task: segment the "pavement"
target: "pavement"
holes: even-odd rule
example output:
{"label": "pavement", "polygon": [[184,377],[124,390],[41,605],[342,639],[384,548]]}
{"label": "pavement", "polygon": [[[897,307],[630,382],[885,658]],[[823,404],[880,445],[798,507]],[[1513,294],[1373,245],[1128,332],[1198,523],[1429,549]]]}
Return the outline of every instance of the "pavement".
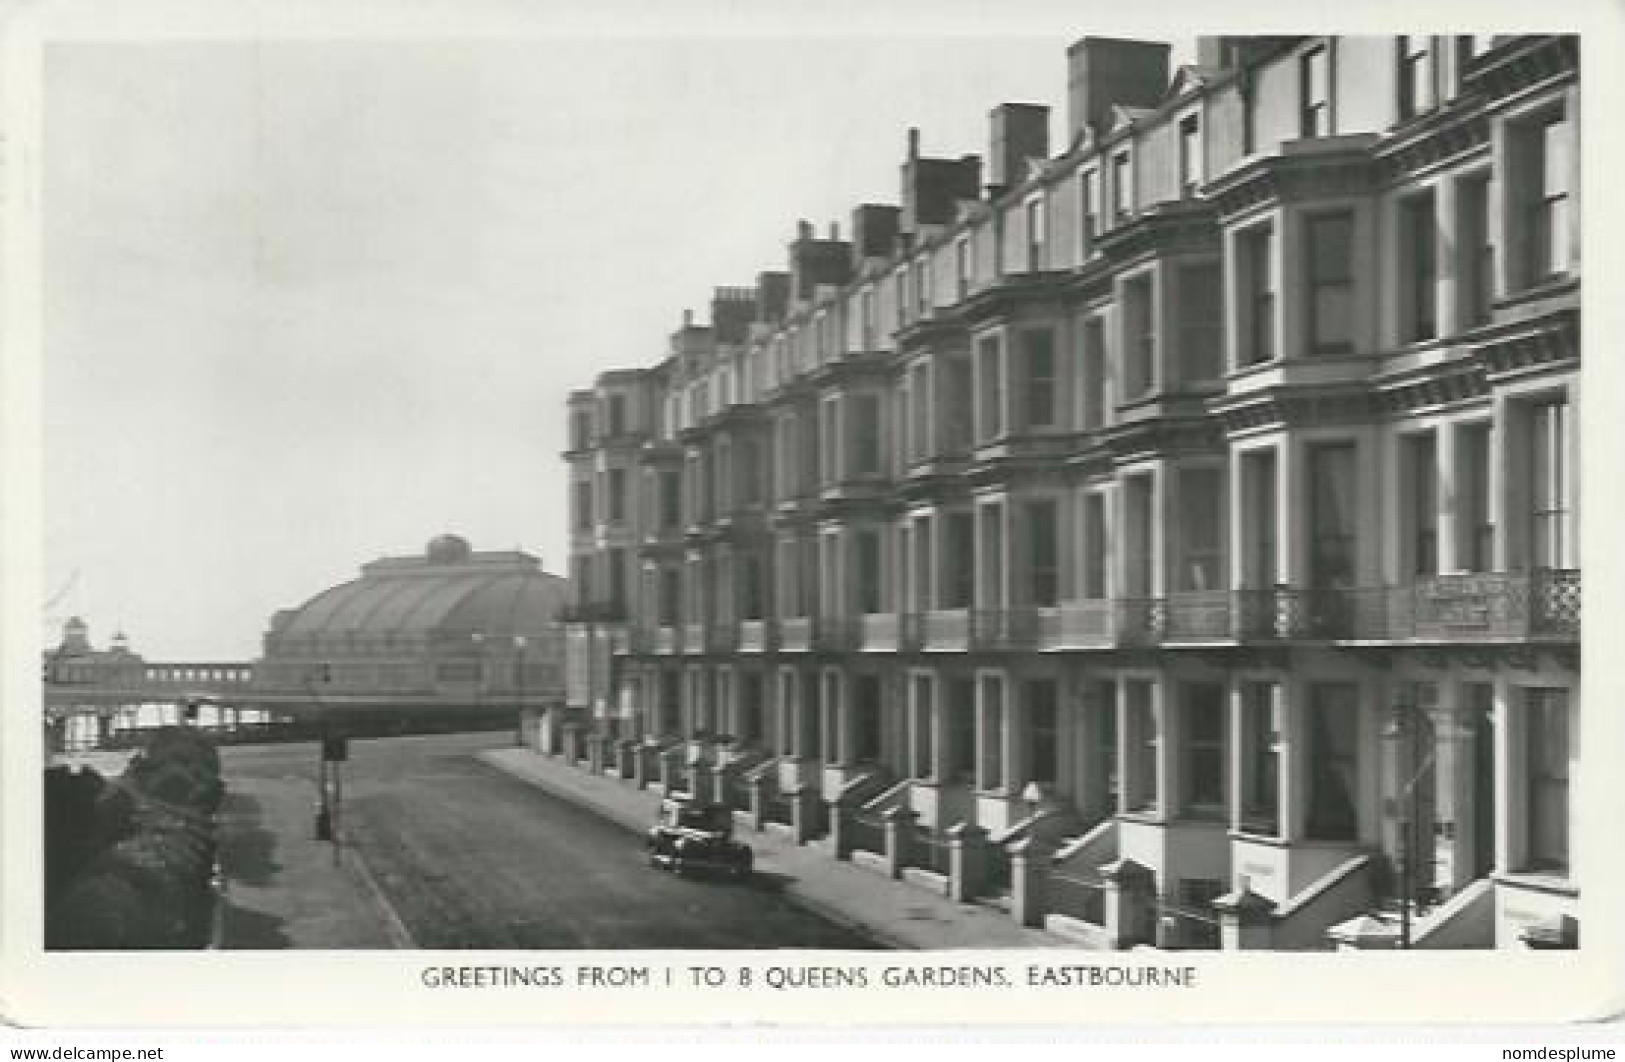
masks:
{"label": "pavement", "polygon": [[647,867],[641,840],[578,802],[558,797],[478,758],[478,753],[513,742],[509,732],[351,740],[336,825],[343,847],[312,839],[317,751],[311,743],[235,747],[222,753],[229,794],[223,817],[222,864],[230,884],[225,946],[237,948],[388,948],[515,950],[616,949],[869,949],[876,941],[787,897],[779,876],[766,871],[743,883],[677,877]]}
{"label": "pavement", "polygon": [[[834,859],[823,845],[801,845],[770,831],[741,836],[754,848],[756,870],[778,877],[785,896],[830,920],[898,949],[1075,948],[1074,942],[1017,924],[1002,910],[981,904],[960,903],[915,885],[898,882],[872,870]],[[590,772],[526,748],[510,747],[478,751],[479,759],[558,798],[570,801],[642,836],[654,820],[661,796],[624,780]]]}
{"label": "pavement", "polygon": [[300,748],[299,762],[261,773],[241,769],[255,753],[251,746],[221,750],[227,793],[220,810],[221,864],[227,880],[222,947],[229,949],[307,948],[350,949],[412,948],[416,945],[353,848],[314,839],[314,811],[317,795],[313,752]]}

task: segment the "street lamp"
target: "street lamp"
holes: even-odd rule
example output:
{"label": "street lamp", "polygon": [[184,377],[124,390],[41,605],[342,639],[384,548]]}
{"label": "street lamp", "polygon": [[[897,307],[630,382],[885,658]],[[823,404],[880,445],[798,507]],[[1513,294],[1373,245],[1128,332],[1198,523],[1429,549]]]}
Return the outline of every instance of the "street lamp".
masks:
{"label": "street lamp", "polygon": [[525,651],[528,639],[523,635],[515,635],[513,640],[516,652],[516,671],[515,680],[517,692],[518,706],[516,714],[516,728],[515,739],[516,747],[524,747],[525,707],[524,693],[525,679]]}
{"label": "street lamp", "polygon": [[1397,750],[1396,780],[1404,779],[1395,799],[1399,816],[1399,858],[1400,948],[1408,951],[1412,946],[1412,906],[1417,890],[1414,878],[1418,872],[1419,847],[1416,835],[1420,817],[1418,785],[1433,764],[1433,750],[1423,748],[1418,702],[1413,695],[1407,694],[1398,698],[1382,735]]}

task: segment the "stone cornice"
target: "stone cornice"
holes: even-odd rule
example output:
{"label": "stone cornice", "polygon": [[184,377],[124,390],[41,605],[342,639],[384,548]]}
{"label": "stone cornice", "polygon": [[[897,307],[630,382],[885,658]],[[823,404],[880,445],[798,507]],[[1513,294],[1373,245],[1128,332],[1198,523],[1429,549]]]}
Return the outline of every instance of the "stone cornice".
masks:
{"label": "stone cornice", "polygon": [[1371,397],[1374,411],[1380,415],[1390,417],[1401,416],[1423,409],[1441,407],[1486,396],[1490,389],[1481,363],[1477,358],[1467,357],[1428,367],[1415,373],[1375,382]]}
{"label": "stone cornice", "polygon": [[1378,170],[1371,151],[1374,136],[1352,136],[1323,141],[1291,143],[1313,144],[1311,148],[1254,158],[1209,185],[1206,190],[1221,218],[1229,218],[1260,205],[1366,194],[1375,189]]}
{"label": "stone cornice", "polygon": [[1462,74],[1463,87],[1491,101],[1512,97],[1541,84],[1577,74],[1579,65],[1579,38],[1575,35],[1539,35],[1521,37],[1514,41],[1497,47],[1470,62]]}
{"label": "stone cornice", "polygon": [[1159,257],[1192,252],[1217,251],[1219,247],[1219,230],[1216,213],[1211,203],[1199,200],[1183,200],[1161,203],[1139,214],[1131,221],[1108,231],[1097,239],[1097,244],[1114,266],[1143,257]]}
{"label": "stone cornice", "polygon": [[1497,329],[1474,346],[1488,380],[1494,382],[1541,370],[1554,365],[1578,365],[1581,357],[1580,328],[1580,310],[1565,309],[1537,318],[1518,322],[1504,329]]}
{"label": "stone cornice", "polygon": [[1371,392],[1365,384],[1350,385],[1271,388],[1236,397],[1217,406],[1214,410],[1226,433],[1233,434],[1265,427],[1306,427],[1336,424],[1365,424],[1373,420],[1374,406]]}
{"label": "stone cornice", "polygon": [[973,326],[1006,317],[1021,306],[1034,303],[1053,302],[1064,296],[1068,282],[1073,278],[1071,272],[1063,269],[1028,273],[1007,274],[991,285],[976,293],[958,306],[958,314],[968,324]]}
{"label": "stone cornice", "polygon": [[680,463],[683,458],[683,448],[673,440],[649,440],[637,454],[639,463],[646,465],[668,463]]}
{"label": "stone cornice", "polygon": [[1188,453],[1213,453],[1221,450],[1224,442],[1220,424],[1214,417],[1158,417],[1116,425],[1105,433],[1104,442],[1114,462],[1118,464],[1147,457],[1166,456]]}
{"label": "stone cornice", "polygon": [[906,357],[917,352],[920,348],[945,342],[951,343],[963,339],[965,324],[960,312],[964,304],[957,307],[938,308],[931,317],[916,320],[895,333],[896,355]]}
{"label": "stone cornice", "polygon": [[850,355],[844,358],[825,362],[808,375],[808,380],[812,385],[822,388],[868,379],[884,380],[892,374],[891,355],[883,350]]}
{"label": "stone cornice", "polygon": [[1375,152],[1380,184],[1391,184],[1415,176],[1445,162],[1487,146],[1490,138],[1490,120],[1476,108],[1457,106],[1438,110],[1400,128],[1395,135],[1378,146]]}

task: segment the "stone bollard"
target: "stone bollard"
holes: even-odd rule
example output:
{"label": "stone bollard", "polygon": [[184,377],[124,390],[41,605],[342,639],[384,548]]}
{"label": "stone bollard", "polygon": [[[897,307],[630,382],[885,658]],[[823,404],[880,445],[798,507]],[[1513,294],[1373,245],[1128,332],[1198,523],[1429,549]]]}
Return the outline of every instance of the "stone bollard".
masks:
{"label": "stone bollard", "polygon": [[829,838],[834,857],[839,860],[849,860],[852,848],[852,836],[853,816],[856,810],[854,806],[844,799],[839,799],[827,802],[827,810],[829,826]]}
{"label": "stone bollard", "polygon": [[883,814],[887,871],[892,878],[901,879],[905,868],[909,866],[909,854],[917,813],[900,806],[888,810]]}
{"label": "stone bollard", "polygon": [[599,774],[604,771],[604,742],[600,735],[590,733],[587,737],[588,755],[588,769],[590,773]]}
{"label": "stone bollard", "polygon": [[971,823],[960,822],[949,828],[946,835],[949,847],[949,897],[957,902],[967,903],[975,900],[985,888],[989,869],[988,835],[986,830]]}
{"label": "stone bollard", "polygon": [[581,734],[578,725],[573,723],[566,723],[563,728],[564,759],[569,765],[574,766],[580,757],[580,744]]}
{"label": "stone bollard", "polygon": [[710,801],[718,805],[729,806],[729,788],[730,768],[720,767],[712,771]]}
{"label": "stone bollard", "polygon": [[688,788],[697,800],[703,801],[710,797],[713,791],[713,777],[720,772],[713,772],[710,766],[702,760],[693,762],[688,766]]}
{"label": "stone bollard", "polygon": [[1220,946],[1222,950],[1271,950],[1275,903],[1269,899],[1251,891],[1244,883],[1241,888],[1213,900],[1212,905],[1218,913],[1220,921]]}
{"label": "stone bollard", "polygon": [[792,827],[795,844],[805,844],[818,833],[820,802],[818,790],[805,786],[791,794]]}
{"label": "stone bollard", "polygon": [[660,756],[660,781],[666,794],[670,795],[680,788],[682,769],[682,761],[680,756],[663,751]]}
{"label": "stone bollard", "polygon": [[1101,871],[1104,882],[1104,910],[1107,935],[1113,949],[1124,950],[1136,944],[1153,942],[1155,935],[1155,881],[1153,872],[1145,866],[1125,857],[1103,866]]}
{"label": "stone bollard", "polygon": [[1048,910],[1046,894],[1054,851],[1053,844],[1032,834],[1011,844],[1008,848],[1011,865],[1011,886],[1012,916],[1018,924],[1030,927],[1041,927]]}
{"label": "stone bollard", "polygon": [[769,784],[768,779],[763,774],[758,774],[748,779],[749,797],[748,820],[753,830],[759,832],[763,831],[767,812],[767,788]]}

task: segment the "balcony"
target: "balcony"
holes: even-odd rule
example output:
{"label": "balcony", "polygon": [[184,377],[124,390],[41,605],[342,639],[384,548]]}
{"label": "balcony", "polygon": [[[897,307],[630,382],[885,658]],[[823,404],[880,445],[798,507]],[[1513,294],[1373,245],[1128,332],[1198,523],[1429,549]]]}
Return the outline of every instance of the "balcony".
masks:
{"label": "balcony", "polygon": [[738,650],[740,643],[740,623],[730,620],[720,620],[710,625],[707,632],[706,644],[709,652],[716,653],[730,653]]}
{"label": "balcony", "polygon": [[967,609],[927,611],[920,616],[919,633],[919,647],[926,652],[946,652],[964,651],[970,647],[970,614]]}
{"label": "balcony", "polygon": [[1038,642],[1038,611],[1030,608],[1014,609],[981,609],[971,612],[970,647],[981,650],[1020,649],[1035,647]]}
{"label": "balcony", "polygon": [[707,629],[704,623],[690,623],[684,625],[682,629],[682,652],[689,654],[705,653],[707,641]]}
{"label": "balcony", "polygon": [[1416,588],[1416,637],[1429,637],[1444,631],[1457,638],[1477,634],[1492,637],[1523,637],[1574,640],[1580,636],[1581,577],[1579,569],[1540,569],[1530,572],[1501,575],[1442,575]]}
{"label": "balcony", "polygon": [[779,651],[805,653],[811,651],[814,622],[811,616],[795,616],[779,619],[780,640]]}
{"label": "balcony", "polygon": [[1036,621],[1038,646],[1045,649],[1073,649],[1108,648],[1118,644],[1119,612],[1116,602],[1108,599],[1089,599],[1066,603],[1058,608],[1044,610],[1039,613]]}
{"label": "balcony", "polygon": [[859,616],[859,628],[858,649],[867,652],[894,652],[900,649],[900,626],[899,617],[893,613],[875,613]]}
{"label": "balcony", "polygon": [[761,618],[744,620],[739,624],[738,652],[759,654],[770,651],[773,647],[773,621]]}
{"label": "balcony", "polygon": [[614,602],[585,602],[567,606],[559,611],[558,619],[561,623],[572,624],[618,624],[627,622],[629,612],[624,603]]}
{"label": "balcony", "polygon": [[825,651],[849,651],[855,649],[860,644],[861,634],[860,616],[820,616],[816,622],[815,639],[818,649]]}
{"label": "balcony", "polygon": [[1248,640],[1315,639],[1360,641],[1497,642],[1530,640],[1569,641],[1580,637],[1580,572],[1575,569],[1541,569],[1529,572],[1493,573],[1455,573],[1430,577],[1399,586],[1341,589],[1306,589],[1282,587],[1271,591],[1238,591],[1236,618],[1239,636]]}
{"label": "balcony", "polygon": [[649,640],[649,651],[657,655],[674,655],[677,650],[677,627],[670,625],[662,625],[654,628],[648,632],[651,636]]}
{"label": "balcony", "polygon": [[1234,618],[1234,603],[1230,591],[1219,590],[1178,593],[1162,601],[1160,642],[1197,642],[1227,640],[1233,637]]}

